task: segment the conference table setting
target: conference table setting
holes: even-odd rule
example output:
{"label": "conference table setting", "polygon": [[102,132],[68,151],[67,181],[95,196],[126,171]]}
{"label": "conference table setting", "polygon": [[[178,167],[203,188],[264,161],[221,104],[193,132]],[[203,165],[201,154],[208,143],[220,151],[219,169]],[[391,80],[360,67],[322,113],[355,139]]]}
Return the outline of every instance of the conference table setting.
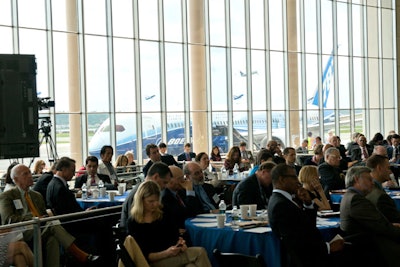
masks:
{"label": "conference table setting", "polygon": [[122,205],[125,200],[128,196],[130,191],[127,191],[121,192],[117,190],[107,190],[104,195],[100,195],[96,196],[91,195],[85,198],[79,197],[76,198],[76,200],[83,210],[94,206],[98,208],[110,207],[115,206]]}
{"label": "conference table setting", "polygon": [[[217,249],[222,252],[239,253],[251,255],[261,254],[267,266],[281,267],[280,244],[280,240],[273,234],[271,229],[268,224],[267,210],[257,210],[255,215],[249,210],[248,216],[241,217],[240,221],[232,220],[232,211],[227,211],[226,214],[200,214],[194,218],[187,219],[185,222],[186,229],[190,237],[193,246],[201,246],[205,248],[213,266],[217,266],[213,254],[213,250]],[[325,241],[329,242],[339,231],[339,217],[338,213],[327,213],[325,218],[317,217],[317,227],[320,230]]]}

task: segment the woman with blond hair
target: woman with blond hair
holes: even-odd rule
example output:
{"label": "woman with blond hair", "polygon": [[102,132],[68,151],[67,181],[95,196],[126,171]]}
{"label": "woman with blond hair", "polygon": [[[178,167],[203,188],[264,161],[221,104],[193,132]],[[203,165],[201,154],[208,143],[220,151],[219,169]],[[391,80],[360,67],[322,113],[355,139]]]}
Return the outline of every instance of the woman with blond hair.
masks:
{"label": "woman with blond hair", "polygon": [[172,221],[167,219],[167,213],[164,217],[160,200],[160,189],[157,183],[150,181],[146,181],[140,185],[134,197],[134,204],[130,213],[131,217],[128,221],[128,234],[132,236],[137,242],[149,264],[153,267],[160,267],[164,266],[173,267],[188,266],[211,267],[207,254],[204,248],[198,247],[187,247],[186,242],[183,238],[179,236],[179,228],[173,224]]}
{"label": "woman with blond hair", "polygon": [[331,210],[331,207],[322,187],[321,183],[320,183],[318,174],[318,170],[316,166],[309,165],[307,166],[303,166],[300,171],[298,176],[299,180],[303,185],[303,189],[304,188],[309,191],[311,197],[314,202],[317,206],[319,210]]}
{"label": "woman with blond hair", "polygon": [[43,174],[44,170],[46,166],[46,164],[44,160],[39,160],[35,163],[32,174],[34,175]]}

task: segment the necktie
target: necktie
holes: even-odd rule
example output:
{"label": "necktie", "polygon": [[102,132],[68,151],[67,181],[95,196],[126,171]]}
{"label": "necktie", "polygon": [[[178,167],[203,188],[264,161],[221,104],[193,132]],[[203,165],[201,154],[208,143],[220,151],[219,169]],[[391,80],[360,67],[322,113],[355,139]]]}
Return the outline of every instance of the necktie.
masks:
{"label": "necktie", "polygon": [[362,149],[363,159],[367,159],[368,158],[368,154],[366,149],[364,146]]}
{"label": "necktie", "polygon": [[177,192],[176,197],[179,203],[182,207],[185,207],[185,204],[182,199]]}
{"label": "necktie", "polygon": [[40,215],[32,201],[28,192],[25,192],[25,196],[26,202],[30,211],[31,212],[33,216],[38,217],[40,217]]}
{"label": "necktie", "polygon": [[96,185],[96,182],[95,177],[93,174],[91,177],[91,185]]}
{"label": "necktie", "polygon": [[191,158],[189,153],[186,154],[186,159],[187,161],[191,161]]}

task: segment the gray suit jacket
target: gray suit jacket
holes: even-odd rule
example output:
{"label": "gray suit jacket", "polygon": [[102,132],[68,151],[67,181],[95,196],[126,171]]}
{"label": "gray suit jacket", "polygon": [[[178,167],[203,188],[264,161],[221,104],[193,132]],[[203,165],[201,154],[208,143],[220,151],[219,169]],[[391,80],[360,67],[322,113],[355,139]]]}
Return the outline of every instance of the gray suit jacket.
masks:
{"label": "gray suit jacket", "polygon": [[382,189],[375,185],[375,187],[372,192],[367,195],[366,198],[371,201],[380,212],[392,223],[400,223],[400,213],[397,209],[396,205],[393,199]]}

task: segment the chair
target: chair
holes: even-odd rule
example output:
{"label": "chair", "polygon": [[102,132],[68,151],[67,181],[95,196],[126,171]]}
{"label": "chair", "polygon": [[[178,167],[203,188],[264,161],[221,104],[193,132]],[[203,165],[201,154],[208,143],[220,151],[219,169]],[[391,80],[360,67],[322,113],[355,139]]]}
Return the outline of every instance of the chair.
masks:
{"label": "chair", "polygon": [[242,266],[251,267],[266,267],[263,257],[259,254],[255,256],[246,255],[238,253],[221,253],[218,249],[214,249],[213,254],[216,259],[219,266],[220,267],[244,267]]}

